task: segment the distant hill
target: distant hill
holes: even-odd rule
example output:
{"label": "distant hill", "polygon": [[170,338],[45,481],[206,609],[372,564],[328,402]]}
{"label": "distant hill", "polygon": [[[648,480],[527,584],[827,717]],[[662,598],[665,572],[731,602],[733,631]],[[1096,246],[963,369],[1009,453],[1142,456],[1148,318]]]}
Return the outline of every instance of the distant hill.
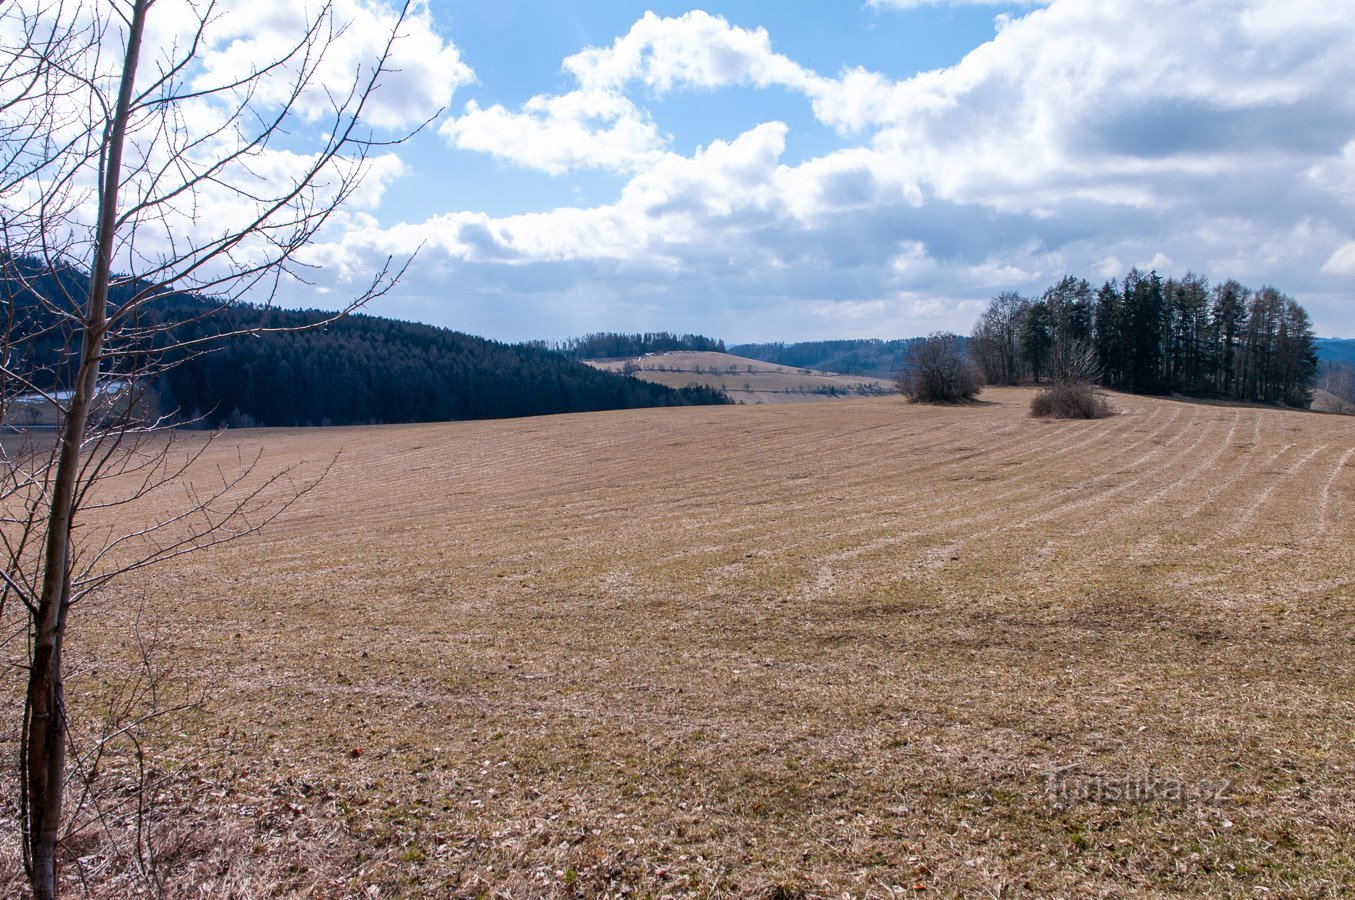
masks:
{"label": "distant hill", "polygon": [[[364,315],[351,315],[319,330],[234,340],[215,353],[185,363],[165,376],[162,404],[171,409],[207,411],[209,425],[233,419],[246,424],[297,425],[420,422],[496,418],[649,407],[728,403],[728,399],[713,389],[666,386],[638,381],[593,368],[548,350],[499,343],[442,328]],[[275,324],[301,324],[325,316],[321,312],[270,313]]]}
{"label": "distant hill", "polygon": [[1315,342],[1319,359],[1325,362],[1340,362],[1355,363],[1355,339],[1325,338],[1317,338]]}
{"label": "distant hill", "polygon": [[528,346],[556,351],[570,358],[579,360],[620,359],[642,356],[648,354],[678,351],[709,352],[725,352],[724,340],[693,334],[677,334],[665,332],[631,333],[599,332],[557,342],[537,341],[529,342]]}
{"label": "distant hill", "polygon": [[778,343],[743,344],[730,346],[728,350],[732,354],[785,366],[886,379],[892,379],[902,366],[904,354],[910,345],[920,338],[893,340],[869,339],[817,341],[788,344]]}
{"label": "distant hill", "polygon": [[[159,407],[182,418],[200,418],[206,426],[233,425],[300,426],[483,419],[646,407],[729,403],[728,398],[709,388],[668,387],[596,369],[543,348],[502,344],[442,328],[356,313],[318,329],[229,339],[209,353],[182,361],[156,381]],[[243,304],[201,319],[215,304],[190,294],[168,294],[149,305],[145,323],[166,323],[175,339],[199,338],[243,326],[297,327],[319,322],[331,314],[313,310],[263,310]],[[45,332],[42,309],[30,300],[15,316],[28,371],[38,371],[58,358],[65,337],[58,329]],[[84,291],[83,274],[72,270],[62,274],[63,285],[77,297]],[[45,388],[62,388],[70,373],[51,371]],[[126,302],[126,293],[112,303]]]}
{"label": "distant hill", "polygon": [[850,376],[804,368],[785,366],[725,353],[678,351],[623,360],[592,360],[589,364],[609,371],[631,374],[636,378],[672,387],[699,386],[722,392],[734,400],[750,404],[806,402],[839,398],[894,394],[892,381],[861,376]]}

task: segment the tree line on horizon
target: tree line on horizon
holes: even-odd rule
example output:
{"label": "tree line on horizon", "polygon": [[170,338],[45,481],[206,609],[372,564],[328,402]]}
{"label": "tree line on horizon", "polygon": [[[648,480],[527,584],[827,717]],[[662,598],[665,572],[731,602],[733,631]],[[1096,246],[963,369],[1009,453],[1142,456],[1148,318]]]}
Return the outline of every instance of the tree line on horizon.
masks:
{"label": "tree line on horizon", "polygon": [[1305,407],[1311,404],[1319,364],[1309,315],[1296,300],[1270,286],[1254,291],[1231,279],[1211,286],[1205,278],[1191,273],[1177,280],[1133,269],[1121,280],[1108,280],[1097,290],[1085,279],[1068,276],[1036,298],[1006,291],[993,299],[974,327],[968,349],[988,384],[1010,385],[1054,375],[1060,360],[1081,355],[1092,355],[1102,386],[1140,393],[1174,393]]}
{"label": "tree line on horizon", "polygon": [[528,341],[523,346],[552,351],[576,360],[619,359],[643,356],[647,354],[683,351],[708,352],[727,352],[723,340],[696,334],[678,334],[661,331],[641,333],[599,332],[560,341]]}
{"label": "tree line on horizon", "polygon": [[732,354],[783,366],[878,378],[893,378],[900,369],[910,348],[923,339],[919,338],[898,339],[843,339],[789,343],[779,342],[738,344],[729,347]]}

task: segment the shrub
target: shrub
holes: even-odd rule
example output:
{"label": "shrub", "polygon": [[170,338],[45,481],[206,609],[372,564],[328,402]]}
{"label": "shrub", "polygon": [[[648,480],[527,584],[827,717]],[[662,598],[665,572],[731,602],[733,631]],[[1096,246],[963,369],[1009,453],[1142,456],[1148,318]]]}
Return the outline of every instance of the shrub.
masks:
{"label": "shrub", "polygon": [[1031,401],[1031,415],[1036,417],[1066,419],[1089,419],[1104,418],[1112,415],[1112,411],[1104,397],[1099,394],[1091,383],[1074,381],[1055,384],[1037,394]]}
{"label": "shrub", "polygon": [[913,403],[955,403],[975,400],[982,388],[979,373],[963,348],[958,336],[948,333],[935,333],[924,340],[913,345],[896,380],[897,389]]}

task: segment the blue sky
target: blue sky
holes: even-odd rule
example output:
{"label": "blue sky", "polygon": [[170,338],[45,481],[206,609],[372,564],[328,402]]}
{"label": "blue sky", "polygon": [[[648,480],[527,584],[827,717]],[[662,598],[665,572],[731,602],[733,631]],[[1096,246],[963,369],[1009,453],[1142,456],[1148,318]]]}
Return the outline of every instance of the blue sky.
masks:
{"label": "blue sky", "polygon": [[693,330],[734,341],[907,336],[943,329],[967,331],[987,299],[1003,289],[1035,293],[1070,272],[1096,281],[1139,268],[1278,286],[1306,304],[1321,335],[1355,337],[1355,52],[1355,5],[1305,0],[1055,0],[1021,3],[886,0],[858,3],[761,2],[657,3],[473,1],[422,6],[411,26],[423,50],[406,58],[385,102],[408,113],[446,107],[423,132],[382,159],[364,199],[313,248],[318,284],[288,288],[286,301],[332,306],[384,257],[421,249],[404,282],[372,310],[502,339],[557,338],[598,330]]}
{"label": "blue sky", "polygon": [[[969,50],[994,36],[994,15],[1001,10],[1020,10],[1022,6],[924,6],[907,14],[847,4],[831,15],[823,2],[742,2],[695,6],[689,3],[547,2],[540,0],[477,0],[466,3],[432,3],[429,8],[436,29],[454,40],[477,79],[456,93],[456,103],[520,105],[536,94],[569,91],[572,81],[562,70],[560,61],[586,47],[610,44],[647,11],[674,18],[697,8],[715,12],[737,27],[768,29],[776,50],[826,74],[858,65],[898,78],[957,63]],[[378,217],[391,223],[465,207],[504,216],[541,209],[546,204],[604,204],[614,199],[625,179],[611,174],[584,171],[558,177],[502,163],[485,154],[457,152],[431,134],[423,134],[401,153],[414,171],[393,185]],[[687,154],[717,138],[728,140],[772,117],[793,125],[784,161],[793,162],[831,151],[839,144],[832,130],[818,123],[802,100],[782,90],[731,87],[716,91],[684,91],[649,98],[648,108],[675,140],[675,149]]]}

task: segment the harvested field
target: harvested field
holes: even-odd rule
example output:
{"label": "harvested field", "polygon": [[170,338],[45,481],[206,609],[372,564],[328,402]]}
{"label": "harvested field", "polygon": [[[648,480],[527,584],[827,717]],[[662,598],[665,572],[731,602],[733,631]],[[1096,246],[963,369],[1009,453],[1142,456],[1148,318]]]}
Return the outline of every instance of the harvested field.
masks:
{"label": "harvested field", "polygon": [[[182,775],[161,789],[158,833],[187,835],[167,869],[171,894],[202,884],[209,895],[378,895],[1055,896],[1203,895],[1342,896],[1355,888],[1355,426],[1347,417],[1118,396],[1110,420],[1049,423],[1028,418],[1029,390],[996,389],[979,406],[931,408],[890,398],[795,406],[682,408],[442,425],[230,433],[208,453],[214,466],[260,446],[274,469],[343,452],[326,481],[265,534],[153,573],[74,622],[72,697],[85,714],[135,666],[126,628],[138,614],[178,683],[207,690],[206,712],[155,725],[148,744],[159,767]],[[96,845],[72,845],[69,878],[81,853],[97,868]],[[15,885],[16,848],[6,844],[3,876]]]}
{"label": "harvested field", "polygon": [[594,360],[587,364],[610,371],[623,372],[632,366],[634,377],[677,388],[694,383],[724,391],[733,400],[751,405],[813,402],[854,397],[878,396],[895,393],[896,387],[888,380],[864,376],[840,374],[780,365],[719,352],[675,351],[632,359]]}

